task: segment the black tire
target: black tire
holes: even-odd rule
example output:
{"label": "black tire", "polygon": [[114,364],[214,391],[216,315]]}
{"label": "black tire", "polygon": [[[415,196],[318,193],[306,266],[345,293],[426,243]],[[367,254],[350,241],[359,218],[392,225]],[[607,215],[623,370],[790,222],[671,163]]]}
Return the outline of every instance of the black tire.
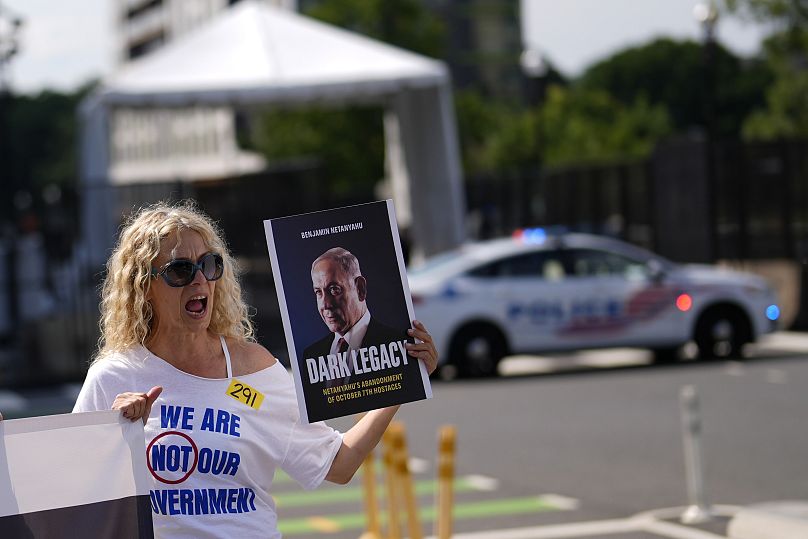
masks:
{"label": "black tire", "polygon": [[653,360],[655,364],[670,364],[679,361],[680,357],[680,346],[657,348],[652,350],[653,356]]}
{"label": "black tire", "polygon": [[501,331],[493,325],[485,323],[475,323],[463,327],[456,332],[451,341],[450,350],[450,361],[457,368],[458,374],[462,377],[487,377],[497,375],[498,362],[508,353],[507,341]]}
{"label": "black tire", "polygon": [[735,358],[742,358],[742,346],[751,340],[751,332],[749,323],[745,315],[738,308],[726,307],[707,309],[701,316],[696,325],[694,339],[698,348],[698,359]]}

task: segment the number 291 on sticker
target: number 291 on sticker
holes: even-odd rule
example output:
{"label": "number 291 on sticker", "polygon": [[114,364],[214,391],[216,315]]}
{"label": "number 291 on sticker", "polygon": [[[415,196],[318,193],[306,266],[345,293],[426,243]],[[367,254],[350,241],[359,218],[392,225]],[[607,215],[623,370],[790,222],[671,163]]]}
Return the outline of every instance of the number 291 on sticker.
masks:
{"label": "number 291 on sticker", "polygon": [[260,409],[262,403],[264,399],[264,395],[259,391],[246,384],[234,378],[231,382],[227,390],[228,395],[242,403],[256,410]]}

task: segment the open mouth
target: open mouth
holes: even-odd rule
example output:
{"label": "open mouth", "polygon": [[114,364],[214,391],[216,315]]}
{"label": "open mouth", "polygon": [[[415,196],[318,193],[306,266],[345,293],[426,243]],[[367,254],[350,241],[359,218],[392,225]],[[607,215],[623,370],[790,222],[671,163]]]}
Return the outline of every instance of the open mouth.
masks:
{"label": "open mouth", "polygon": [[188,314],[195,318],[200,318],[204,316],[206,312],[208,299],[207,296],[201,295],[196,295],[189,299],[185,305],[185,309]]}

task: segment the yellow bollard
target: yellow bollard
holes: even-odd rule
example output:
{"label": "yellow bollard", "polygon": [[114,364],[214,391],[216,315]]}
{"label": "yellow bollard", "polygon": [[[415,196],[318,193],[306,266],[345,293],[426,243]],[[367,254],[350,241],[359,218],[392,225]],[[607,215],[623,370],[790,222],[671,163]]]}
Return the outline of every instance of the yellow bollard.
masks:
{"label": "yellow bollard", "polygon": [[405,430],[403,426],[399,424],[392,431],[392,438],[394,465],[396,471],[397,481],[403,494],[407,516],[407,521],[410,539],[422,539],[423,535],[418,512],[418,507],[411,476],[409,472]]}
{"label": "yellow bollard", "polygon": [[439,432],[438,480],[437,509],[438,513],[436,523],[436,530],[435,534],[437,539],[448,539],[452,536],[453,512],[453,493],[454,463],[456,447],[456,428],[452,426],[443,426]]}
{"label": "yellow bollard", "polygon": [[385,472],[385,479],[387,490],[387,533],[386,537],[389,539],[400,539],[400,519],[398,497],[397,492],[398,488],[398,479],[396,469],[394,465],[394,450],[392,437],[395,436],[391,433],[397,423],[392,423],[385,432],[383,436],[384,450],[383,457]]}
{"label": "yellow bollard", "polygon": [[372,450],[362,464],[363,484],[365,508],[367,516],[367,532],[361,537],[364,539],[381,539],[381,534],[378,505],[376,495],[376,480],[374,466],[374,453]]}

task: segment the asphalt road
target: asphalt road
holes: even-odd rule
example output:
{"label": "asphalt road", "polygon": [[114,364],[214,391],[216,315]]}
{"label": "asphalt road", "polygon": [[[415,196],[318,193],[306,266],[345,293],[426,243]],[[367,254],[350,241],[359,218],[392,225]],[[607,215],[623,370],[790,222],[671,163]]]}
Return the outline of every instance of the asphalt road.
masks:
{"label": "asphalt road", "polygon": [[526,374],[485,381],[435,383],[433,400],[403,407],[399,416],[410,431],[412,454],[433,461],[436,431],[441,424],[455,424],[458,430],[457,475],[479,475],[497,480],[497,490],[487,494],[503,500],[550,494],[577,501],[573,509],[458,520],[458,531],[465,531],[625,518],[646,511],[688,505],[679,396],[682,386],[693,385],[699,391],[702,413],[705,496],[710,504],[741,506],[765,501],[791,499],[808,500],[808,431],[805,427],[805,412],[808,408],[808,341],[796,339],[784,342],[773,341],[748,352],[753,357],[744,362],[683,363],[662,367],[649,365],[646,353],[626,350],[624,366],[617,366],[620,352],[582,354],[571,358],[519,358],[523,373],[531,360],[543,372],[548,363],[568,361],[576,367],[553,374]]}
{"label": "asphalt road", "polygon": [[[705,496],[710,505],[734,507],[775,500],[808,500],[808,430],[804,418],[808,405],[808,337],[785,334],[747,351],[751,357],[743,362],[688,362],[667,366],[651,366],[647,352],[632,350],[594,352],[554,358],[512,357],[501,366],[506,376],[492,380],[435,382],[433,400],[403,406],[398,417],[406,426],[424,528],[430,528],[437,431],[443,424],[455,425],[458,433],[457,458],[456,531],[482,538],[506,537],[502,529],[524,529],[508,537],[606,537],[620,539],[683,537],[674,518],[680,509],[669,511],[658,526],[673,526],[666,535],[663,528],[633,526],[627,519],[640,513],[688,505],[679,399],[681,387],[693,384],[699,392],[702,412]],[[287,537],[357,537],[361,528],[361,481],[345,487],[326,486],[314,493],[304,493],[280,476],[276,487],[280,518]],[[57,397],[50,391],[36,397],[25,395],[31,411],[66,412],[73,388],[61,388]],[[722,537],[726,519],[719,519],[700,527]],[[560,526],[573,535],[553,535],[550,526]],[[348,428],[350,419],[333,422],[337,427]],[[11,415],[32,415],[23,410]]]}

